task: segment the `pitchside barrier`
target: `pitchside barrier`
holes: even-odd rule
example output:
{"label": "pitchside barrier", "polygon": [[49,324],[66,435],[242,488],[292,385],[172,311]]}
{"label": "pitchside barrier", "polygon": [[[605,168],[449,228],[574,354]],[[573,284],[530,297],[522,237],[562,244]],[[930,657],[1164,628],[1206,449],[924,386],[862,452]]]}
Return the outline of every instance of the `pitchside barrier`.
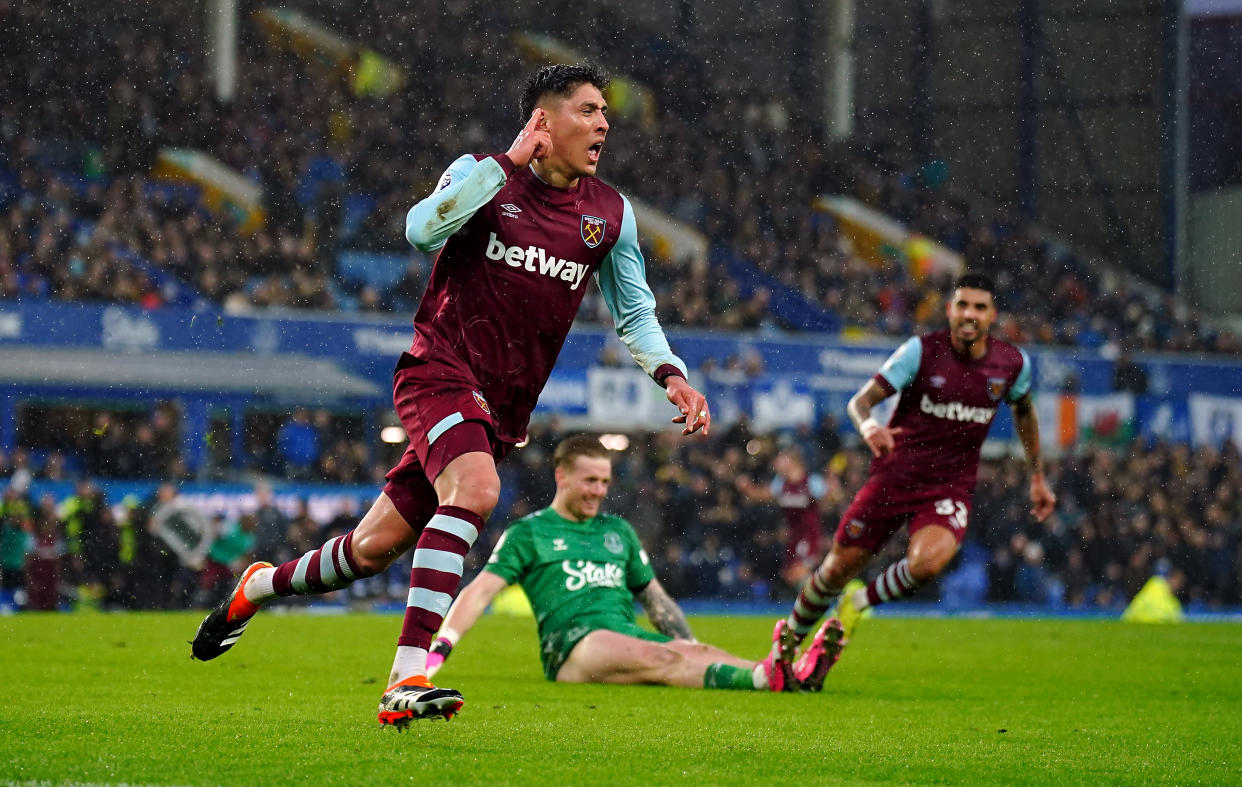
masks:
{"label": "pitchside barrier", "polygon": [[[0,306],[0,450],[18,445],[18,414],[23,402],[123,400],[148,404],[171,399],[179,405],[186,463],[195,471],[205,462],[211,419],[224,412],[238,428],[248,408],[320,406],[373,415],[390,407],[392,369],[400,353],[410,348],[411,328],[407,319],[295,313],[258,316],[231,315],[208,309],[172,308],[150,311],[120,306],[6,303]],[[1138,395],[1113,391],[1114,364],[1105,350],[1030,347],[1035,395],[1049,448],[1068,448],[1085,439],[1122,442],[1135,435],[1192,443],[1242,442],[1242,364],[1233,359],[1150,353],[1134,357],[1146,376],[1146,392]],[[827,414],[843,421],[845,403],[897,346],[899,339],[850,340],[837,335],[732,334],[669,329],[673,349],[687,362],[694,382],[709,395],[716,421],[724,425],[746,415],[760,431],[818,423]],[[663,392],[630,362],[611,328],[579,325],[569,336],[536,415],[561,418],[573,426],[615,430],[670,428]],[[1012,443],[1015,435],[1008,408],[999,407],[990,435],[995,443]]]}

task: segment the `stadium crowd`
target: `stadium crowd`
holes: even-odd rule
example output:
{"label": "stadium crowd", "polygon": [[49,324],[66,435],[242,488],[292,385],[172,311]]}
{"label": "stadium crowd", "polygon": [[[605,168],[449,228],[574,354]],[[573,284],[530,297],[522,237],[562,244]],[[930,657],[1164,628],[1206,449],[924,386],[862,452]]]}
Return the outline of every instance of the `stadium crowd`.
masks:
{"label": "stadium crowd", "polygon": [[[1242,463],[1231,443],[1223,451],[1138,441],[1122,448],[1089,447],[1049,465],[1048,476],[1061,499],[1056,514],[1041,525],[1028,515],[1022,463],[1010,458],[983,462],[966,545],[946,577],[921,591],[920,598],[965,606],[993,600],[1078,609],[1120,610],[1154,573],[1164,574],[1183,601],[1208,608],[1242,604]],[[744,420],[704,441],[681,441],[672,433],[629,434],[630,447],[618,454],[607,509],[627,517],[650,549],[657,574],[675,597],[759,603],[790,598],[819,555],[794,555],[781,509],[752,490],[770,486],[776,454],[796,450],[812,473],[822,474],[827,492],[816,504],[824,532],[819,549],[826,549],[838,519],[866,475],[867,455],[829,418],[817,428],[778,434],[753,434]],[[197,563],[185,563],[161,536],[153,515],[178,494],[176,485],[164,482],[150,500],[106,500],[101,485],[80,475],[73,495],[63,499],[29,496],[30,482],[56,477],[20,451],[0,459],[0,477],[5,485],[0,516],[0,585],[10,593],[22,589],[27,608],[54,608],[77,597],[120,608],[205,605],[231,586],[228,578],[252,559],[288,559],[353,526],[360,504],[314,520],[303,500],[276,507],[268,481],[260,481],[240,516],[211,511],[211,551]],[[546,505],[553,492],[548,458],[560,434],[553,423],[533,427],[530,444],[500,466],[506,492],[479,549],[470,552],[467,565],[477,571],[508,521]],[[405,594],[408,566],[400,562],[387,574],[349,588],[351,599],[385,600]],[[276,483],[290,476],[277,474],[265,477]],[[904,550],[900,537],[888,549]]]}
{"label": "stadium crowd", "polygon": [[[359,96],[341,72],[323,70],[273,45],[249,16],[243,23],[240,81],[232,103],[217,102],[205,73],[195,21],[166,6],[117,10],[84,4],[71,15],[52,2],[11,6],[0,44],[6,64],[0,89],[19,98],[0,107],[0,298],[124,301],[155,309],[181,289],[226,308],[287,307],[408,312],[420,294],[428,262],[403,243],[403,218],[413,196],[428,191],[443,168],[461,151],[503,148],[509,139],[491,138],[482,129],[516,128],[511,99],[528,67],[510,38],[455,31],[521,29],[553,18],[477,1],[424,7],[384,0],[355,15],[318,8],[342,35],[378,48],[416,78],[394,97]],[[660,108],[651,122],[623,121],[608,146],[607,176],[624,190],[704,232],[716,248],[707,269],[646,249],[660,315],[669,325],[734,330],[798,330],[799,324],[771,308],[774,287],[798,294],[858,331],[901,336],[937,324],[943,282],[915,278],[898,254],[881,270],[857,257],[831,217],[810,207],[817,195],[852,194],[945,244],[997,279],[1008,313],[999,334],[1016,342],[1242,353],[1237,336],[1204,324],[1171,296],[1156,294],[1122,276],[1104,275],[1015,215],[950,187],[883,149],[858,150],[828,142],[789,91],[762,91],[731,81],[668,43],[647,39],[619,25],[606,33],[574,31],[585,51],[627,51],[629,71],[652,88]],[[251,234],[238,233],[238,217],[210,212],[197,189],[158,182],[149,173],[164,148],[201,149],[262,186],[266,224]],[[339,255],[350,250],[397,252],[409,260],[406,275],[383,289],[336,275]],[[607,321],[600,298],[592,296],[581,316]],[[439,58],[435,41],[456,40],[459,58]],[[729,275],[724,257],[742,260],[748,275]]]}
{"label": "stadium crowd", "polygon": [[[352,309],[409,313],[420,296],[429,264],[403,241],[404,212],[458,153],[507,147],[483,129],[519,128],[511,106],[527,64],[509,37],[480,33],[578,20],[570,13],[525,18],[521,9],[474,0],[444,5],[377,0],[360,12],[324,16],[337,31],[380,50],[417,79],[387,99],[357,95],[347,80],[275,47],[244,18],[239,89],[232,103],[217,102],[205,74],[197,22],[174,5],[27,2],[1,5],[0,101],[0,299],[128,303],[151,309],[199,301],[227,308]],[[831,217],[810,207],[820,194],[850,194],[954,249],[997,280],[1005,315],[994,331],[1013,342],[1239,354],[1238,337],[1203,323],[1175,299],[1094,267],[1019,217],[922,173],[890,151],[830,144],[787,89],[760,90],[619,24],[575,26],[574,41],[590,52],[628,51],[627,70],[653,89],[659,109],[651,121],[621,120],[607,146],[604,174],[620,188],[703,232],[715,247],[707,269],[647,248],[649,277],[664,325],[726,330],[798,330],[771,307],[774,287],[795,292],[856,330],[899,337],[941,325],[943,282],[916,279],[899,257],[879,270],[859,257]],[[1025,516],[1020,467],[1009,461],[984,463],[968,545],[952,575],[925,595],[1117,609],[1153,571],[1165,572],[1184,600],[1211,605],[1242,603],[1242,509],[1237,452],[1135,444],[1124,449],[1086,448],[1050,468],[1062,507],[1041,527]],[[176,488],[164,487],[152,500],[105,501],[95,483],[110,479],[189,480],[173,410],[116,415],[55,431],[69,441],[25,446],[0,459],[5,486],[0,541],[0,585],[23,592],[29,608],[53,608],[80,593],[116,607],[206,604],[250,553],[265,558],[314,547],[335,524],[266,505],[247,516],[214,521],[220,546],[203,564],[185,565],[149,527],[155,510]],[[768,485],[774,454],[792,442],[828,483],[819,511],[828,533],[865,474],[866,458],[832,421],[783,438],[750,433],[745,421],[694,444],[637,433],[617,463],[611,509],[628,517],[652,549],[659,574],[674,596],[740,600],[787,598],[800,573],[788,563],[779,510],[745,490]],[[309,410],[247,421],[245,470],[269,479],[376,484],[387,466],[352,419]],[[212,211],[198,189],[153,178],[157,154],[165,148],[200,149],[262,186],[266,220],[255,233],[240,233],[238,217]],[[557,435],[545,429],[501,468],[507,493],[494,522],[520,515],[552,497],[546,459]],[[338,257],[351,249],[402,255],[405,273],[383,289],[339,277]],[[86,479],[67,500],[28,496],[31,481]],[[581,318],[608,321],[601,298],[592,295]],[[384,596],[387,582],[377,577],[348,592]],[[726,371],[756,374],[737,358],[720,360]],[[750,275],[731,275],[724,260],[741,259]],[[447,39],[459,57],[441,56]]]}

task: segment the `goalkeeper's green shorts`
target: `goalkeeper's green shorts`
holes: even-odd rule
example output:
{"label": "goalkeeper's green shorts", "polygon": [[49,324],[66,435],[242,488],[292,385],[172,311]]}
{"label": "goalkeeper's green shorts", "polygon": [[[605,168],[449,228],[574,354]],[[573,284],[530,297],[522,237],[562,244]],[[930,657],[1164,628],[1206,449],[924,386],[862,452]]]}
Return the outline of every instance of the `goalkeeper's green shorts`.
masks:
{"label": "goalkeeper's green shorts", "polygon": [[541,658],[546,678],[554,682],[559,671],[576,645],[591,632],[602,629],[645,640],[664,643],[671,641],[671,637],[642,628],[633,622],[619,617],[606,617],[577,623],[567,628],[549,632],[541,639]]}

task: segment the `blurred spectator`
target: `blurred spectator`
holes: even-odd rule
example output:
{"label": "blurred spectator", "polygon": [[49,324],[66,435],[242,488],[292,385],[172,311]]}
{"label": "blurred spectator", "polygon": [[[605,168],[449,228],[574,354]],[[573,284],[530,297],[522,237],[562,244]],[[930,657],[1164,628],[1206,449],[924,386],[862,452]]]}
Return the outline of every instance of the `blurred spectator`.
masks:
{"label": "blurred spectator", "polygon": [[1128,352],[1121,351],[1114,363],[1112,386],[1115,391],[1124,392],[1140,395],[1146,394],[1148,385],[1146,373],[1142,367],[1132,359]]}
{"label": "blurred spectator", "polygon": [[40,507],[30,511],[34,538],[33,548],[29,555],[26,566],[26,609],[39,611],[50,611],[58,609],[60,603],[64,578],[62,572],[66,549],[59,524],[52,512]]}
{"label": "blurred spectator", "polygon": [[320,444],[320,434],[318,428],[312,423],[309,412],[304,408],[297,408],[290,419],[280,427],[277,436],[277,445],[285,476],[291,479],[308,480],[312,478],[319,458]]}
{"label": "blurred spectator", "polygon": [[287,541],[289,522],[287,518],[274,503],[271,485],[265,482],[261,482],[254,485],[254,492],[256,507],[253,513],[255,518],[255,527],[253,551],[255,555],[275,565],[279,565],[293,558],[293,553]]}
{"label": "blurred spectator", "polygon": [[225,513],[219,511],[214,518],[213,529],[215,533],[202,568],[198,574],[199,593],[196,597],[196,605],[209,607],[214,606],[232,590],[235,576],[243,571],[253,551],[257,519],[255,513],[244,513],[239,518],[230,520]]}
{"label": "blurred spectator", "polygon": [[781,576],[790,587],[798,588],[822,558],[825,550],[821,543],[823,532],[818,503],[827,495],[827,484],[822,474],[808,472],[802,450],[797,447],[788,447],[779,451],[771,463],[776,475],[765,488],[757,486],[745,475],[739,476],[736,482],[740,491],[750,500],[760,502],[772,502],[780,509],[784,519],[785,555]]}

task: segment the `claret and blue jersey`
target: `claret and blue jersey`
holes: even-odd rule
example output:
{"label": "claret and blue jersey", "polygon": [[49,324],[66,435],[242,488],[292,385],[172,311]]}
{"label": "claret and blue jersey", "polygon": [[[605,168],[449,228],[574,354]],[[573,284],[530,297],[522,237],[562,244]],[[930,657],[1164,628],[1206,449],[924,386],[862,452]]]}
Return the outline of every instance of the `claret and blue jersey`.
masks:
{"label": "claret and blue jersey", "polygon": [[1002,402],[1013,403],[1031,390],[1031,366],[1029,356],[1017,346],[989,337],[987,353],[977,361],[954,352],[948,330],[908,339],[883,365],[874,379],[887,394],[901,394],[888,426],[901,429],[893,453],[873,461],[872,473],[919,486],[948,486],[963,489],[968,494],[974,487],[980,452],[996,410]]}
{"label": "claret and blue jersey", "polygon": [[447,364],[468,380],[474,380],[495,410],[497,436],[508,443],[522,440],[529,417],[550,374],[585,293],[588,274],[594,274],[620,337],[648,375],[670,363],[685,372],[685,365],[672,352],[655,316],[655,299],[647,285],[633,208],[624,196],[595,177],[582,177],[573,189],[559,189],[542,182],[531,168],[515,169],[508,157],[468,155],[458,158],[443,175],[435,192],[412,208],[407,215],[406,238],[419,250],[438,253],[414,323],[416,334],[410,355]]}

